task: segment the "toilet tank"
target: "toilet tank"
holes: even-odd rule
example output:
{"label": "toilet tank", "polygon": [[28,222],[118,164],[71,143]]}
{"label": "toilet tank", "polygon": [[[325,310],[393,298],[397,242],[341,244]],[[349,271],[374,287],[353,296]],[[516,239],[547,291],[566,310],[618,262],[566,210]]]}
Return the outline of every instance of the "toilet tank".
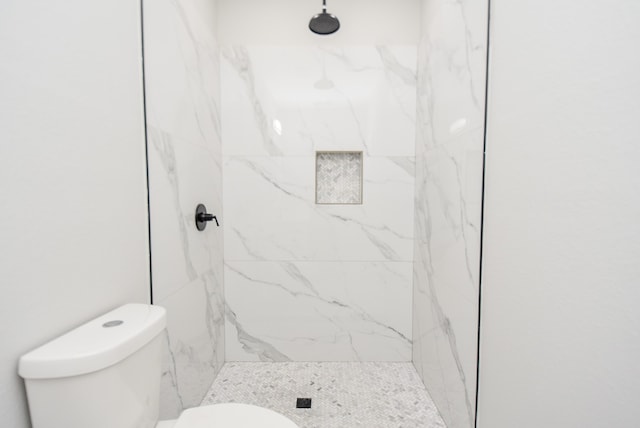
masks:
{"label": "toilet tank", "polygon": [[140,304],[127,304],[103,315],[51,341],[21,357],[19,363],[19,375],[24,378],[33,428],[150,428],[155,426],[158,416],[158,407],[161,372],[162,333],[166,325],[166,311],[163,307]]}

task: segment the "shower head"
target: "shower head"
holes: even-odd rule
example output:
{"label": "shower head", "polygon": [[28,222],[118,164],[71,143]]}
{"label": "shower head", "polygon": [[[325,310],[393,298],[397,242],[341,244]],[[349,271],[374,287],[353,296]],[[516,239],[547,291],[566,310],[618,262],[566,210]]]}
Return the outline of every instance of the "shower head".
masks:
{"label": "shower head", "polygon": [[320,35],[328,35],[336,32],[340,27],[340,23],[338,19],[335,15],[327,13],[326,8],[326,0],[323,0],[323,11],[319,14],[314,15],[309,23],[309,29],[313,32]]}

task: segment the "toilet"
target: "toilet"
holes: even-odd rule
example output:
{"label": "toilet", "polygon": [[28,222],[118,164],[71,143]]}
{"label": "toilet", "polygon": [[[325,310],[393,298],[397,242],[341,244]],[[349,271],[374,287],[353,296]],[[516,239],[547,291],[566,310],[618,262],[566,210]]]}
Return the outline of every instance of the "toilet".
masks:
{"label": "toilet", "polygon": [[198,407],[184,410],[176,420],[158,422],[163,334],[166,324],[166,311],[163,307],[141,304],[127,304],[95,319],[22,356],[19,362],[19,374],[25,381],[33,428],[282,428],[300,428],[285,416],[271,410],[247,404],[229,403]]}

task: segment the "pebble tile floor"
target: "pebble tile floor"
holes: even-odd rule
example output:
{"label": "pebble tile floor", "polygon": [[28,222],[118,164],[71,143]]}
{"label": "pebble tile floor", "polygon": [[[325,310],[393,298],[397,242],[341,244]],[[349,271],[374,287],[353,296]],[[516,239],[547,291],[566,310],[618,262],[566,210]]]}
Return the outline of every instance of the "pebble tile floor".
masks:
{"label": "pebble tile floor", "polygon": [[[302,428],[442,428],[446,427],[428,393],[411,363],[336,363],[330,362],[263,363],[243,362],[225,364],[203,400],[202,405],[230,402],[253,404],[274,410],[286,416]],[[296,409],[297,397],[312,398],[312,409]]]}

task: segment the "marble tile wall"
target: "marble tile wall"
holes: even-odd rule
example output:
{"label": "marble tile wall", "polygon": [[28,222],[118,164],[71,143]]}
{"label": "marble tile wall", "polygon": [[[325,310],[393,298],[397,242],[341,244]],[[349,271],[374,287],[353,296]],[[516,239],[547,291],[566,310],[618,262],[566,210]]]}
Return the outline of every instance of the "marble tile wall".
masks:
{"label": "marble tile wall", "polygon": [[[221,67],[224,169],[226,337],[226,357],[228,361],[409,361],[411,357],[411,294],[413,243],[416,62],[416,46],[365,46],[337,47],[240,45],[223,47]],[[363,205],[315,205],[315,151],[363,151]]]}
{"label": "marble tile wall", "polygon": [[481,208],[487,21],[487,1],[464,1],[425,0],[423,4],[422,21],[423,32],[418,50],[418,99],[416,155],[415,257],[413,275],[413,361],[449,428],[468,428],[474,425],[476,377],[479,255]]}
{"label": "marble tile wall", "polygon": [[224,341],[223,250],[222,229],[211,223],[202,233],[195,228],[194,214],[197,203],[202,203],[221,220],[222,199],[219,68],[219,52],[214,27],[216,20],[215,1],[144,1],[144,35],[150,190],[153,297],[154,302],[168,309],[168,323],[161,395],[161,418],[175,417],[183,408],[198,405],[224,362]]}

